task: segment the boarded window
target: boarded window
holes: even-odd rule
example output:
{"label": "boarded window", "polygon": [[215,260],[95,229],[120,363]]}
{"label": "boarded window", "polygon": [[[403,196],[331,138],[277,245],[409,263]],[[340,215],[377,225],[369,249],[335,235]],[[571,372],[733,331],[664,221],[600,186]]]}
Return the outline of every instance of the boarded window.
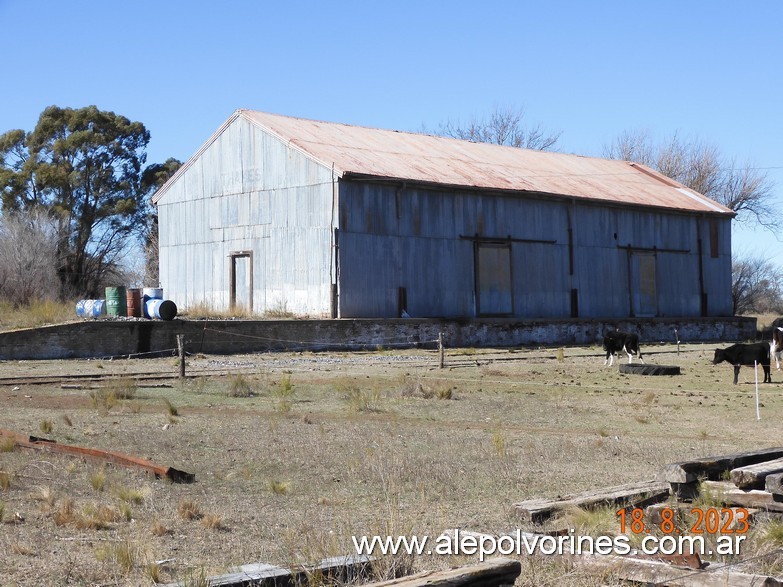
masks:
{"label": "boarded window", "polygon": [[511,244],[504,244],[476,243],[476,284],[477,314],[481,316],[492,316],[509,315],[513,313],[512,281],[511,276]]}
{"label": "boarded window", "polygon": [[631,281],[632,311],[634,316],[645,317],[657,316],[656,258],[652,253],[633,252],[631,256]]}
{"label": "boarded window", "polygon": [[711,258],[719,258],[719,235],[717,219],[711,218],[709,223],[710,231],[710,250]]}

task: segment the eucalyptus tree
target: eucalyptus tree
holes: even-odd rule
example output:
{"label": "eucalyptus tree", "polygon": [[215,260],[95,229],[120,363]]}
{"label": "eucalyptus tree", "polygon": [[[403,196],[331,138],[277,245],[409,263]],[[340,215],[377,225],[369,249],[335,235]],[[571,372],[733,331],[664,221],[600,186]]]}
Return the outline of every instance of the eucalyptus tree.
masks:
{"label": "eucalyptus tree", "polygon": [[[157,285],[159,280],[159,253],[158,220],[156,211],[152,210],[147,217],[142,238],[144,244],[145,264],[145,282],[152,285]],[[182,162],[174,158],[169,158],[162,164],[152,164],[142,173],[141,184],[142,190],[151,197],[154,192],[165,184],[181,166]]]}
{"label": "eucalyptus tree", "polygon": [[148,196],[141,183],[150,135],[143,124],[93,106],[76,109],[51,106],[44,110],[33,131],[12,130],[0,135],[0,187],[4,216],[26,211],[43,211],[56,221],[57,241],[56,260],[61,296],[79,295],[92,297],[100,293],[103,277],[117,269],[133,240],[143,228],[149,212]]}

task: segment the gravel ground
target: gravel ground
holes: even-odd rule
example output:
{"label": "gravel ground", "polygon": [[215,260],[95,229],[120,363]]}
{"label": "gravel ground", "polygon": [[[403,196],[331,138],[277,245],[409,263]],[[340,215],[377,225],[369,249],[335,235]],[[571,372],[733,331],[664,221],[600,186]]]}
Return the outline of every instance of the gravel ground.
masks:
{"label": "gravel ground", "polygon": [[[188,357],[187,381],[165,380],[166,388],[129,384],[139,372],[177,376],[175,359],[3,362],[3,376],[104,376],[103,382],[86,382],[81,389],[62,388],[59,381],[41,385],[0,384],[0,427],[65,443],[123,452],[195,474],[194,484],[173,484],[136,471],[30,450],[0,451],[0,495],[4,523],[0,524],[0,585],[144,585],[221,574],[247,563],[293,564],[353,552],[352,536],[383,534],[437,534],[451,527],[498,534],[521,526],[510,506],[529,497],[551,497],[653,477],[663,464],[683,459],[783,444],[779,421],[783,411],[779,382],[761,388],[762,420],[756,421],[752,370],[743,369],[739,386],[732,386],[731,366],[710,364],[713,346],[660,345],[644,349],[646,362],[682,366],[682,376],[648,377],[621,375],[615,367],[605,367],[598,347],[559,349],[449,349],[444,370],[435,351],[418,350],[353,353],[273,353],[254,355]],[[584,576],[550,562],[525,561],[527,573],[518,584],[614,584],[612,578]],[[442,567],[456,563],[450,557],[421,556],[412,561],[415,569]]]}

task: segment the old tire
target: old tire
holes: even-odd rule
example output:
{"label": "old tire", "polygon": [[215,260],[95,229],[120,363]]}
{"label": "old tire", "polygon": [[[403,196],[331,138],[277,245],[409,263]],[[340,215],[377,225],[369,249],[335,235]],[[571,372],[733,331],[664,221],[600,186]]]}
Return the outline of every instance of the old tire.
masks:
{"label": "old tire", "polygon": [[624,363],[619,365],[619,372],[627,374],[648,375],[677,375],[681,374],[680,367],[678,366],[655,365],[651,364],[630,364]]}

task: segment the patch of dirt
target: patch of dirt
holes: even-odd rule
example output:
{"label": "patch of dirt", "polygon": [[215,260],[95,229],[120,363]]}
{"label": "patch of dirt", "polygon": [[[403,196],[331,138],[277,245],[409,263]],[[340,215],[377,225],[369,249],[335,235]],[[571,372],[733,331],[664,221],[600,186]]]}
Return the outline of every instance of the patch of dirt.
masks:
{"label": "patch of dirt", "polygon": [[[3,363],[4,376],[37,377],[80,375],[103,378],[97,389],[63,389],[60,382],[0,386],[0,428],[70,444],[119,451],[195,474],[194,484],[172,484],[137,471],[23,449],[0,453],[0,495],[4,523],[0,524],[0,585],[144,585],[226,573],[243,564],[262,562],[284,565],[355,553],[352,537],[378,534],[435,536],[452,527],[495,534],[521,527],[510,506],[525,499],[569,494],[610,485],[651,479],[665,463],[783,444],[780,373],[772,372],[777,382],[760,387],[762,420],[756,421],[753,369],[742,369],[739,386],[732,385],[732,367],[710,363],[714,345],[649,345],[643,349],[646,362],[680,366],[682,375],[651,377],[620,373],[618,367],[604,367],[600,348],[449,349],[444,369],[439,369],[437,352],[420,350],[367,353],[277,353],[227,357],[199,356],[188,359],[188,378],[180,383],[173,359]],[[170,387],[129,386],[127,382],[140,373],[171,374]],[[445,568],[455,561],[434,555],[416,557],[415,568]],[[547,572],[525,573],[519,584],[535,585]],[[582,578],[580,585],[605,584],[607,577]],[[181,513],[190,507],[200,512],[191,518]]]}

